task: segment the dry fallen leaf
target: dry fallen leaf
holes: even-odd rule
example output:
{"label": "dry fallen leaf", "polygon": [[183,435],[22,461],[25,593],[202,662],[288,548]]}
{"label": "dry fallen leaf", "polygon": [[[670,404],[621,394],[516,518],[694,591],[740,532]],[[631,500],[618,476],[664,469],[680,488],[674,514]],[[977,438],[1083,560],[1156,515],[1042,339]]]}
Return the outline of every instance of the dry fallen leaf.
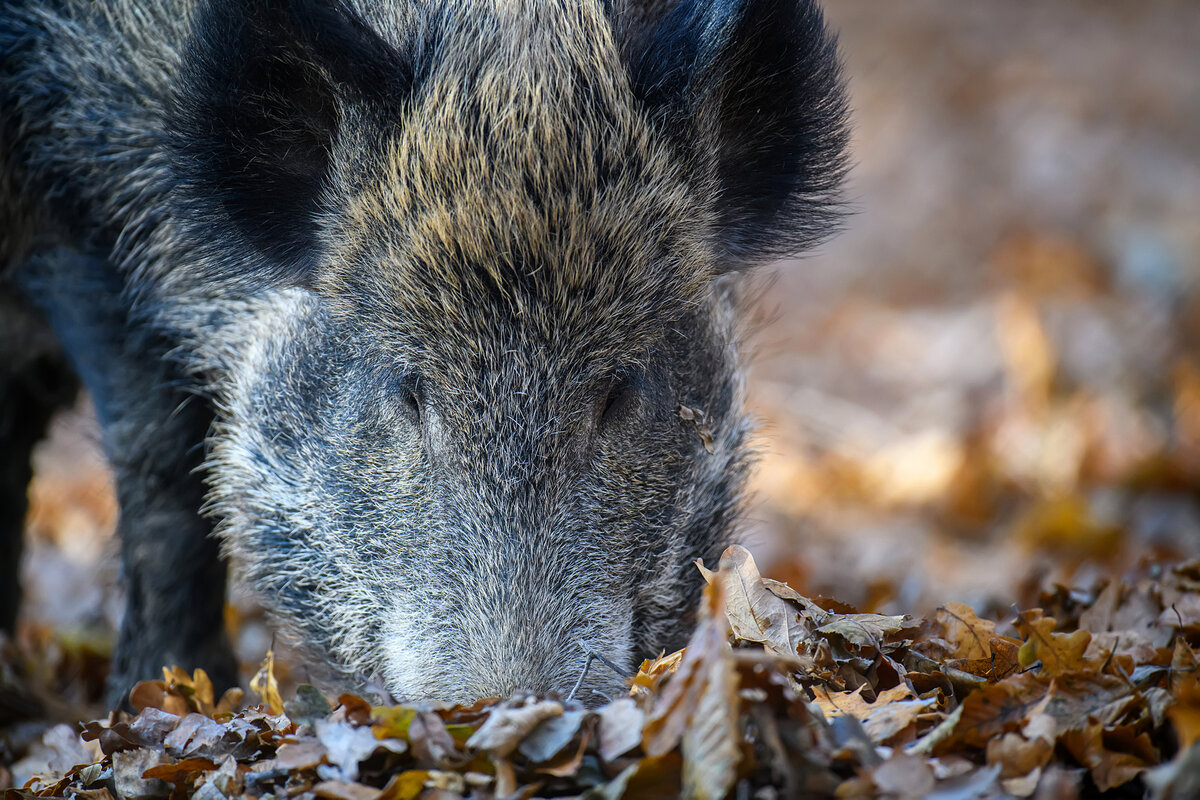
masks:
{"label": "dry fallen leaf", "polygon": [[1172,673],[1169,685],[1174,703],[1166,710],[1179,739],[1181,751],[1190,748],[1200,739],[1200,666],[1195,653],[1187,643],[1180,639],[1176,643],[1171,666]]}
{"label": "dry fallen leaf", "polygon": [[330,800],[374,800],[380,794],[378,789],[358,783],[338,780],[328,780],[315,784],[311,789],[316,796]]}
{"label": "dry fallen leaf", "polygon": [[1127,783],[1147,768],[1159,763],[1159,757],[1145,732],[1140,733],[1133,739],[1135,752],[1125,752],[1109,748],[1104,727],[1099,724],[1090,724],[1086,728],[1067,731],[1060,736],[1060,743],[1078,762],[1088,767],[1099,791],[1105,791]]}
{"label": "dry fallen leaf", "polygon": [[741,640],[762,643],[770,652],[789,657],[797,657],[800,644],[812,637],[795,606],[768,589],[749,551],[739,545],[732,545],[721,555],[719,573],[712,573],[698,564],[707,581],[719,580],[722,585],[726,614],[734,634]]}
{"label": "dry fallen leaf", "polygon": [[645,715],[631,698],[619,698],[598,710],[599,722],[599,755],[606,762],[612,762],[640,745]]}
{"label": "dry fallen leaf", "polygon": [[936,611],[935,620],[942,625],[942,638],[956,646],[949,655],[951,658],[963,660],[990,659],[992,654],[990,643],[995,634],[996,623],[980,619],[971,607],[963,603],[951,602],[945,604]]}
{"label": "dry fallen leaf", "polygon": [[647,717],[643,730],[643,748],[649,757],[664,756],[682,743],[684,786],[689,796],[700,798],[723,797],[733,783],[739,756],[737,726],[737,680],[727,642],[728,627],[721,599],[724,580],[706,586],[701,619],[679,665]]}
{"label": "dry fallen leaf", "polygon": [[269,649],[259,670],[250,681],[250,689],[259,694],[262,701],[268,708],[272,714],[283,714],[285,709],[283,701],[279,693],[279,688],[274,672],[274,651]]}
{"label": "dry fallen leaf", "polygon": [[1041,661],[1041,671],[1050,676],[1055,677],[1086,668],[1085,654],[1092,637],[1088,631],[1078,630],[1068,634],[1055,631],[1056,619],[1044,616],[1039,608],[1019,613],[1013,625],[1026,640],[1019,653],[1020,663],[1024,668]]}
{"label": "dry fallen leaf", "polygon": [[644,660],[640,666],[638,672],[631,681],[631,692],[634,697],[647,697],[655,694],[665,681],[677,668],[683,657],[683,649],[666,655],[661,654],[657,658]]}
{"label": "dry fallen leaf", "polygon": [[518,706],[498,706],[493,710],[484,723],[467,741],[467,746],[477,750],[486,750],[504,758],[516,749],[523,739],[544,721],[564,714],[562,705],[554,701],[542,701]]}
{"label": "dry fallen leaf", "polygon": [[[1051,695],[1047,694],[1039,704],[1030,709],[1025,723],[1018,732],[1009,732],[988,741],[986,747],[986,760],[989,765],[999,766],[1002,780],[1020,779],[1035,774],[1032,788],[1036,788],[1037,777],[1052,757],[1057,736],[1055,720],[1045,713],[1045,707],[1049,702]],[[1021,794],[1026,787],[1014,785],[1008,790],[1015,794]]]}

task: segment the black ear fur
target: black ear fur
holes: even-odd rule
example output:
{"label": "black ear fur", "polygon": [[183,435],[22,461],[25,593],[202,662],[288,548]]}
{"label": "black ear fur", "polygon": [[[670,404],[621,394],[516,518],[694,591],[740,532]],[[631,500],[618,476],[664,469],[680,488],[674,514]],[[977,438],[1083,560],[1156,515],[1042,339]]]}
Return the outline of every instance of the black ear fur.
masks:
{"label": "black ear fur", "polygon": [[815,0],[683,0],[667,8],[643,30],[626,32],[624,45],[635,90],[684,153],[716,180],[719,195],[713,200],[721,223],[720,244],[729,266],[750,264],[796,252],[814,244],[835,228],[840,214],[837,191],[846,171],[847,105],[835,38],[828,30]]}
{"label": "black ear fur", "polygon": [[[318,242],[316,218],[321,209],[321,195],[330,165],[330,153],[341,123],[344,101],[358,99],[378,106],[409,94],[412,81],[411,66],[341,2],[325,0],[215,0],[199,13],[183,63],[183,78],[166,122],[172,156],[180,184],[181,216],[188,224],[199,225],[205,242],[228,242],[240,250],[235,259],[216,259],[228,269],[252,269],[256,280],[302,284],[306,282]],[[247,245],[257,257],[246,258]],[[229,242],[231,232],[240,242]]]}

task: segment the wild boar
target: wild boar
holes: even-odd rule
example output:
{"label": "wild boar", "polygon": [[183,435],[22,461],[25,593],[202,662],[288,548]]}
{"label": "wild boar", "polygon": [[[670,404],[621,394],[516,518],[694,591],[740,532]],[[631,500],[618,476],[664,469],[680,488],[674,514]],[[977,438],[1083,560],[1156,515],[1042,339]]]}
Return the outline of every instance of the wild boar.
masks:
{"label": "wild boar", "polygon": [[[219,684],[236,679],[222,617],[228,556],[287,631],[337,683],[378,675],[397,697],[463,700],[521,690],[564,691],[578,679],[589,648],[623,667],[685,641],[700,584],[691,561],[715,556],[736,535],[751,452],[743,394],[742,287],[750,267],[805,248],[835,227],[847,136],[846,103],[835,42],[813,0],[453,0],[1,0],[0,5],[0,309],[0,351],[20,352],[0,368],[0,449],[6,459],[7,546],[18,540],[29,454],[51,408],[69,398],[76,375],[92,398],[116,477],[127,604],[111,679],[114,699],[165,664],[206,668]],[[592,669],[584,693],[619,690],[620,676]],[[15,556],[0,582],[15,583]]]}

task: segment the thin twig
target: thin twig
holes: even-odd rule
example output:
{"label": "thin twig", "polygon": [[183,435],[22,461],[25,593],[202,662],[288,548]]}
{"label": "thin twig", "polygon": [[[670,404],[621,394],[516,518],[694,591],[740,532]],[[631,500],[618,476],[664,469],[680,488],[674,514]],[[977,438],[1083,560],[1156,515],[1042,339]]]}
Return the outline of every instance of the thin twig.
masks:
{"label": "thin twig", "polygon": [[[606,666],[615,674],[623,680],[628,678],[627,673],[607,658],[589,647],[580,640],[576,640],[576,644],[584,651],[586,657],[584,666],[577,680],[565,699],[568,702],[574,699],[582,685],[590,669],[593,660],[597,660]],[[609,701],[608,696],[595,689],[590,690]]]}
{"label": "thin twig", "polygon": [[610,669],[614,674],[623,679],[627,679],[629,677],[627,673],[618,666],[601,654],[592,649],[579,640],[576,640],[576,644],[590,657],[598,660]]}
{"label": "thin twig", "polygon": [[590,651],[586,651],[586,658],[584,666],[577,680],[565,699],[568,702],[574,699],[576,693],[580,688],[583,682],[586,677],[595,654]]}

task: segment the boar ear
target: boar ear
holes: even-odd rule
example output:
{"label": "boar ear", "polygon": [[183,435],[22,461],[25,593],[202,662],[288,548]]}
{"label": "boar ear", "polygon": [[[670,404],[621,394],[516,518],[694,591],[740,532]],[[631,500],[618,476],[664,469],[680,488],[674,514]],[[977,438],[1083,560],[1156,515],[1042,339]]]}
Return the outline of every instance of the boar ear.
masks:
{"label": "boar ear", "polygon": [[213,262],[213,269],[252,274],[255,283],[306,283],[318,244],[318,223],[334,145],[347,102],[404,96],[411,88],[410,65],[339,0],[216,0],[199,13],[183,61],[181,81],[168,114],[167,128],[185,224],[196,225],[205,247],[226,247]]}
{"label": "boar ear", "polygon": [[634,87],[669,136],[715,187],[714,208],[720,223],[719,243],[727,264],[734,267],[794,253],[817,242],[835,228],[840,215],[838,189],[846,170],[847,106],[835,36],[828,31],[815,0],[681,0],[657,16],[643,12],[640,26],[621,33]]}

